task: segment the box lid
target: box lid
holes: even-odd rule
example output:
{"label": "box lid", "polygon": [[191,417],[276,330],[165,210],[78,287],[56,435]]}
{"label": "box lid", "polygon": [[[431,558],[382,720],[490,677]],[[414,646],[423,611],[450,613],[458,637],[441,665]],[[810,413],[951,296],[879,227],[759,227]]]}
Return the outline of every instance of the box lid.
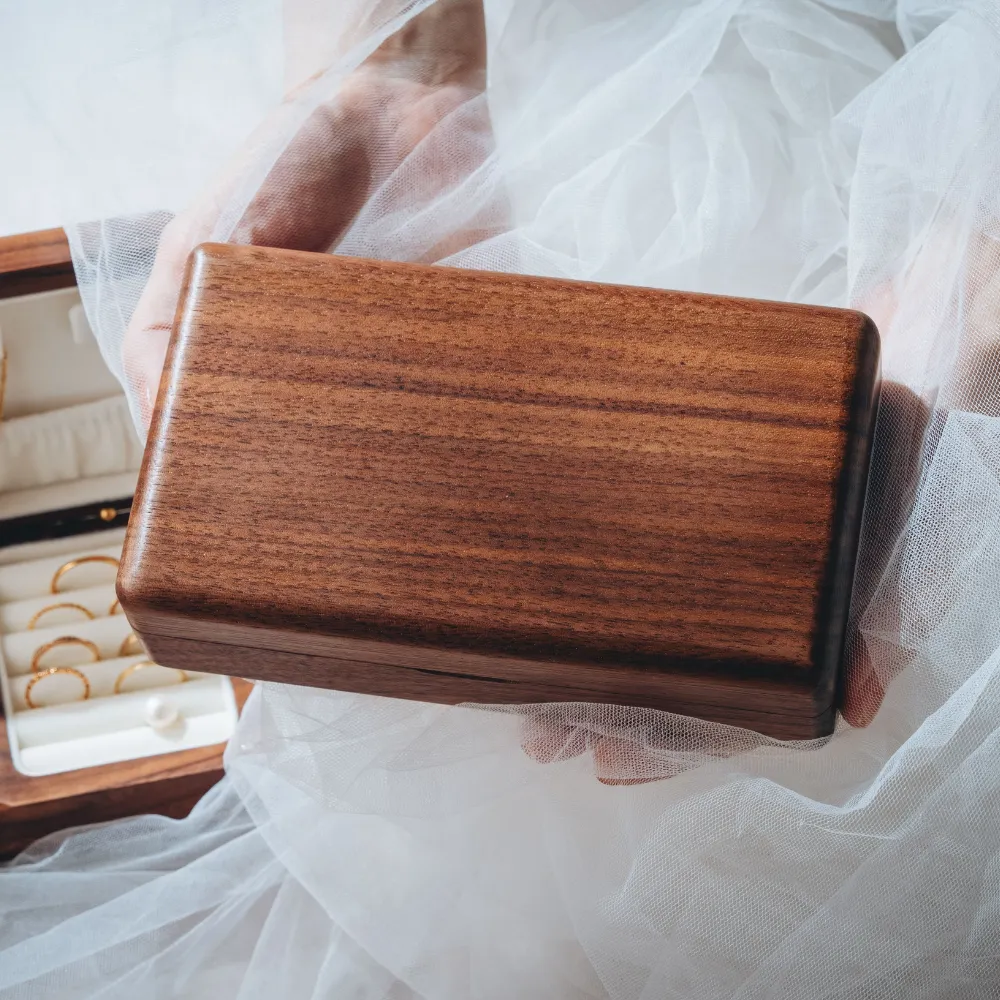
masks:
{"label": "box lid", "polygon": [[[437,700],[590,700],[652,705],[804,736],[830,726],[878,387],[878,335],[870,320],[855,312],[253,248],[207,245],[194,253],[160,392],[119,579],[121,604],[152,652],[172,665],[212,632],[211,642],[294,654],[299,660],[259,657],[256,676]],[[483,681],[449,687],[447,678]]]}

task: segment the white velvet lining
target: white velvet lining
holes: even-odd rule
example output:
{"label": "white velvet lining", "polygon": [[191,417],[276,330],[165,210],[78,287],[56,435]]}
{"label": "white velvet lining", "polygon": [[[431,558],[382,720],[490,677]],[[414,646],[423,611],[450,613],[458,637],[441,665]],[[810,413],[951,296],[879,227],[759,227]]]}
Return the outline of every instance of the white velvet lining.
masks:
{"label": "white velvet lining", "polygon": [[[4,579],[11,590],[19,590],[24,589],[17,583],[21,578],[21,569],[12,574],[5,574],[1,567],[29,562],[37,562],[59,556],[63,556],[63,561],[80,548],[83,540],[79,537],[60,537],[34,542],[17,544],[0,549],[0,602],[21,599],[17,596],[4,595]],[[121,527],[92,532],[85,537],[91,552],[108,551],[113,554],[121,549],[125,535],[125,529]],[[0,502],[5,498],[0,495]]]}
{"label": "white velvet lining", "polygon": [[24,490],[57,483],[138,470],[142,456],[142,447],[135,432],[124,396],[115,396],[94,402],[5,421],[0,426],[0,491]]}
{"label": "white velvet lining", "polygon": [[[91,741],[88,753],[105,755],[108,746],[125,752],[118,760],[150,755],[131,751],[143,748],[149,735],[155,736],[158,753],[209,745],[229,739],[233,725],[227,725],[228,703],[232,701],[231,687],[224,678],[201,675],[184,684],[165,685],[87,702],[85,711],[75,702],[16,713],[20,751],[65,745],[79,749],[85,739]],[[183,722],[175,731],[159,734],[150,729],[143,719],[144,704],[153,692],[172,702],[183,713]],[[198,731],[208,731],[212,737],[203,742]],[[94,741],[105,741],[105,748],[93,745]]]}
{"label": "white velvet lining", "polygon": [[[226,742],[234,730],[238,712],[229,678],[195,674],[181,684],[176,671],[154,666],[130,674],[123,692],[114,694],[115,681],[127,667],[148,658],[144,653],[121,657],[118,650],[132,629],[123,614],[109,615],[114,597],[115,565],[85,562],[61,578],[59,594],[51,593],[53,575],[70,559],[91,554],[119,558],[125,530],[119,528],[69,538],[45,540],[0,549],[0,683],[14,768],[27,775],[52,774]],[[126,404],[81,317],[75,288],[0,301],[0,319],[8,361],[6,420],[0,423],[0,519],[118,500],[132,495],[143,452]],[[28,708],[24,697],[34,656],[43,644],[68,635],[95,643],[100,660],[85,645],[59,645],[45,653],[39,668],[70,666],[89,682],[89,697],[82,701],[83,683],[74,673],[47,675],[31,692],[37,708]],[[147,704],[153,695],[178,710],[177,723],[159,730],[148,721]],[[56,603],[82,604],[94,617],[64,609],[45,616],[33,630],[27,628],[36,612]]]}
{"label": "white velvet lining", "polygon": [[[74,589],[71,602],[62,596],[48,594],[0,604],[0,632],[18,632],[27,630],[35,615],[51,607],[39,620],[35,628],[51,627],[61,625],[68,628],[88,619],[82,608],[95,617],[107,616],[116,599],[113,583]],[[77,604],[79,608],[53,606],[61,602]]]}
{"label": "white velvet lining", "polygon": [[[32,546],[23,546],[22,551],[25,557],[21,562],[0,567],[0,602],[7,602],[48,595],[55,600],[72,600],[66,593],[57,597],[52,595],[50,587],[54,574],[73,555],[99,555],[119,558],[121,550],[121,542],[103,545],[95,544],[83,549],[86,542],[80,538],[66,540],[72,544],[54,554],[35,559],[29,558]],[[113,584],[115,577],[114,567],[100,563],[86,563],[72,570],[72,579],[66,574],[66,583],[77,589],[103,584]]]}
{"label": "white velvet lining", "polygon": [[[59,594],[51,594],[52,575],[70,559],[90,555],[120,556],[122,532],[117,531],[112,544],[90,544],[82,537],[19,547],[23,561],[0,566],[0,680],[12,759],[17,770],[29,775],[49,774],[226,742],[234,730],[238,712],[229,678],[193,673],[182,683],[177,672],[165,667],[149,667],[129,675],[123,692],[114,694],[115,681],[127,667],[149,658],[142,652],[120,657],[119,650],[132,628],[123,614],[110,615],[115,567],[104,563],[84,563],[62,577]],[[90,685],[89,698],[81,700],[82,682],[73,674],[49,675],[32,690],[38,707],[28,709],[24,692],[32,677],[31,662],[38,649],[46,643],[68,635],[95,644],[100,660],[86,646],[70,644],[55,647],[45,654],[39,668],[69,666],[83,675]],[[33,614],[46,606],[63,602],[83,605],[95,615],[44,619],[33,630],[26,627]],[[178,710],[178,722],[166,730],[158,730],[147,721],[147,703],[152,695]],[[103,533],[95,540],[107,543],[110,535]]]}
{"label": "white velvet lining", "polygon": [[75,332],[71,316],[81,303],[77,288],[66,288],[0,300],[0,327],[8,360],[8,371],[4,417],[9,420],[33,414],[55,411],[85,403],[96,402],[121,393],[121,387],[105,364],[96,341],[85,325],[78,323]]}
{"label": "white velvet lining", "polygon": [[[118,677],[129,667],[149,659],[145,653],[124,657],[116,657],[95,662],[77,662],[72,666],[86,677],[90,685],[90,700],[121,696],[114,694],[114,685]],[[158,665],[137,671],[127,677],[123,686],[123,693],[133,694],[154,689],[181,687],[180,674],[172,669]],[[45,698],[49,701],[67,704],[75,702],[83,685],[73,676],[61,675],[52,678],[49,686],[53,693],[47,696],[39,694],[39,701]],[[30,672],[14,676],[12,671],[8,678],[14,710],[20,712],[28,709],[23,693],[32,676]],[[188,673],[188,683],[208,677],[200,673]]]}
{"label": "white velvet lining", "polygon": [[[119,648],[131,634],[131,627],[123,614],[75,623],[12,633],[0,637],[0,645],[9,677],[30,674],[33,655],[42,646],[58,638],[71,637],[91,643],[99,649],[101,660],[113,659],[119,655]],[[67,666],[78,667],[87,666],[94,661],[93,653],[81,643],[55,648],[46,653],[39,663],[40,668]],[[54,596],[52,600],[72,600],[72,590],[65,595]]]}

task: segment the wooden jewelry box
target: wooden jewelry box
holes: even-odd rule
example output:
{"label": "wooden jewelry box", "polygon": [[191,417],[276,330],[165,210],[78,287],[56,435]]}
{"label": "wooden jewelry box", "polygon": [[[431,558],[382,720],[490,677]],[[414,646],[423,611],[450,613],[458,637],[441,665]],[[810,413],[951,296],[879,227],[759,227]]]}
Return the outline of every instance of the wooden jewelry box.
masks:
{"label": "wooden jewelry box", "polygon": [[[64,232],[54,230],[0,240],[0,351],[3,367],[0,431],[0,682],[4,715],[0,720],[0,857],[9,857],[38,837],[65,827],[152,811],[180,817],[222,776],[222,747],[235,726],[238,705],[229,678],[190,676],[183,684],[177,672],[150,663],[115,601],[114,581],[142,452],[120,386],[105,366],[84,317]],[[237,692],[244,697],[249,686],[240,681]]]}
{"label": "wooden jewelry box", "polygon": [[810,738],[831,732],[879,384],[879,337],[869,318],[846,311],[233,246],[205,245],[193,254],[160,389],[119,575],[118,594],[131,623],[158,662],[187,670],[241,670],[253,677],[428,701],[498,703],[584,701],[653,707],[752,728],[779,738]]}

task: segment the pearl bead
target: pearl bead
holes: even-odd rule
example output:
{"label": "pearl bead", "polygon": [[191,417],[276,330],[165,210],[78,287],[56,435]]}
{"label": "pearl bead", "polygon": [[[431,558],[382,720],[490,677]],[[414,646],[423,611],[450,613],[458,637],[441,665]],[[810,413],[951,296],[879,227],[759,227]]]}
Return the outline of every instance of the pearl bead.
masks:
{"label": "pearl bead", "polygon": [[148,725],[155,730],[159,731],[167,729],[176,723],[180,714],[176,705],[161,695],[154,695],[147,699],[144,708],[144,718]]}

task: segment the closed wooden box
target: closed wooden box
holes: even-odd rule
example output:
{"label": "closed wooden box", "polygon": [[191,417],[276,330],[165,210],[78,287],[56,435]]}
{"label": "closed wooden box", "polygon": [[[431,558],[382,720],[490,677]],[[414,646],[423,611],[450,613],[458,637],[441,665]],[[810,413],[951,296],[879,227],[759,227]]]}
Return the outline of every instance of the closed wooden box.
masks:
{"label": "closed wooden box", "polygon": [[831,732],[879,382],[879,341],[870,319],[847,311],[234,246],[204,245],[192,255],[126,540],[117,592],[130,621],[159,663],[373,694],[451,703],[602,702],[654,707],[756,729],[786,739]]}

